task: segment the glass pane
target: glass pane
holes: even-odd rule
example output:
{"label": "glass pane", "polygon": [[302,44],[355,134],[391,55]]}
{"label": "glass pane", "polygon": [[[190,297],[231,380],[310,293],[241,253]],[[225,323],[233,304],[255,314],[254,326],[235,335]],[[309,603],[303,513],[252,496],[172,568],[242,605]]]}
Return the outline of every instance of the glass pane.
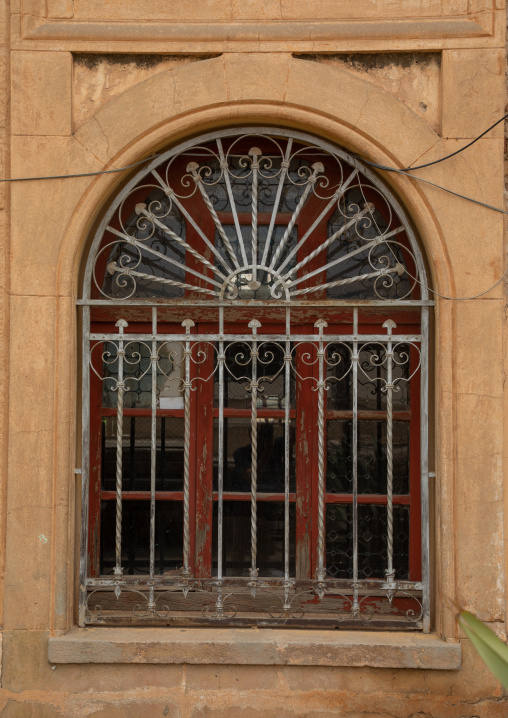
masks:
{"label": "glass pane", "polygon": [[[385,344],[364,344],[359,350],[358,381],[358,411],[386,411],[386,393],[384,389],[387,379]],[[346,344],[329,344],[327,352],[327,375],[330,388],[327,394],[327,409],[336,411],[353,410],[352,371],[346,373],[351,364],[351,350]],[[392,368],[392,376],[395,387],[392,396],[393,411],[407,411],[409,407],[410,346],[406,344],[395,344]]]}
{"label": "glass pane", "polygon": [[[126,341],[125,346],[125,357],[123,365],[123,371],[125,384],[124,401],[124,408],[150,408],[152,380],[151,375],[151,347],[144,342]],[[180,359],[177,348],[180,344],[158,343],[160,354],[157,370],[157,397],[167,394],[181,396],[179,390],[174,388],[178,386],[179,367],[177,363]],[[116,383],[118,379],[118,348],[116,342],[104,342],[104,349],[102,374],[105,378],[103,382],[103,395],[102,402],[104,407],[111,408],[117,408],[117,396]],[[183,400],[180,406],[162,406],[161,408],[183,408]],[[174,381],[168,381],[168,376],[175,379]]]}
{"label": "glass pane", "polygon": [[[251,565],[251,534],[250,501],[224,501],[223,549],[223,576],[248,576]],[[257,555],[257,562],[260,577],[284,577],[284,504],[280,502],[257,502],[257,534],[258,538]],[[290,504],[290,576],[295,576],[295,515],[294,504]],[[217,523],[218,509],[215,501],[213,520],[214,525],[212,554],[213,574],[217,574]]]}
{"label": "glass pane", "polygon": [[[386,357],[386,350],[383,344],[368,344],[361,348],[359,356],[358,383],[358,410],[386,410],[386,392],[384,388],[387,380]],[[410,374],[409,357],[410,348],[405,344],[398,344],[393,347],[394,354],[392,368],[392,377],[395,388],[392,394],[393,411],[409,410],[409,384],[407,380]]]}
{"label": "glass pane", "polygon": [[[150,501],[124,501],[122,505],[122,564],[125,574],[149,574],[150,527]],[[155,573],[175,572],[181,567],[183,560],[183,506],[181,502],[161,501],[156,503],[155,550]],[[112,574],[115,566],[115,540],[116,502],[111,500],[101,502],[101,535],[100,570],[101,574]]]}
{"label": "glass pane", "polygon": [[[257,408],[280,409],[285,409],[285,388],[284,347],[283,343],[265,342],[258,345],[257,374],[259,384]],[[224,404],[225,408],[246,409],[251,409],[252,400],[250,389],[252,369],[251,345],[248,341],[231,343],[225,347],[224,391]],[[219,404],[219,375],[216,371],[214,387],[214,404],[217,408]],[[290,406],[294,406],[295,385],[294,376],[291,374],[290,387]]]}
{"label": "glass pane", "polygon": [[[361,188],[352,188],[340,199],[339,206],[328,223],[327,232],[329,237],[342,230],[342,234],[337,237],[328,248],[327,260],[329,264],[339,259],[343,260],[327,270],[327,281],[332,282],[351,277],[372,273],[377,270],[386,268],[387,257],[391,268],[398,263],[405,267],[406,255],[399,243],[401,234],[376,246],[369,245],[368,241],[400,226],[399,220],[390,212],[392,225],[390,226],[378,210],[354,223],[347,229],[342,229],[357,213],[364,209],[366,200]],[[395,299],[405,297],[411,290],[411,279],[405,271],[400,277],[397,273],[389,274],[389,280],[385,277],[365,279],[357,282],[340,285],[327,290],[327,297],[338,299],[356,298],[367,299]],[[349,254],[363,247],[366,248],[348,259]]]}
{"label": "glass pane", "polygon": [[[384,578],[387,565],[387,505],[358,505],[358,571],[360,579]],[[353,579],[353,508],[351,504],[327,504],[326,509],[326,549],[327,577],[339,579]],[[407,579],[409,574],[409,506],[394,506],[393,513],[394,530],[393,551],[393,562],[397,579]]]}
{"label": "glass pane", "polygon": [[[171,298],[183,296],[184,292],[181,288],[155,281],[157,277],[185,283],[185,270],[173,264],[171,260],[185,266],[185,250],[174,241],[157,224],[134,211],[128,218],[123,217],[122,204],[119,216],[116,220],[126,234],[139,242],[135,246],[111,234],[107,236],[109,241],[114,240],[107,262],[108,268],[105,272],[102,291],[108,298],[121,299],[131,297],[135,290],[136,297],[162,297]],[[161,188],[155,188],[147,195],[138,197],[136,208],[140,207],[154,216],[175,234],[185,240],[185,223],[177,207]],[[114,270],[108,271],[111,263],[121,267],[133,268],[146,276],[133,278]],[[156,250],[160,256],[155,256],[150,250]],[[161,253],[166,259],[160,258]]]}
{"label": "glass pane", "polygon": [[[252,458],[251,439],[251,420],[247,418],[224,418],[224,491],[251,492],[251,462]],[[285,442],[284,431],[285,421],[281,419],[265,419],[257,420],[258,441],[257,464],[258,471],[257,488],[258,492],[284,492],[285,484]],[[295,421],[290,420],[290,449],[289,453],[290,491],[295,491]],[[218,460],[218,418],[214,422],[214,490],[217,490]]]}
{"label": "glass pane", "polygon": [[[124,491],[150,491],[151,459],[151,417],[127,417],[123,418],[122,455],[122,487]],[[156,490],[175,491],[183,491],[183,470],[184,422],[183,418],[157,417],[156,422]],[[112,491],[116,490],[116,441],[117,421],[116,417],[103,417],[102,422],[102,458],[101,465],[102,489]]]}
{"label": "glass pane", "polygon": [[[358,420],[358,494],[386,494],[387,486],[386,429],[386,421]],[[353,462],[352,429],[353,424],[351,420],[329,420],[327,424],[327,457],[326,490],[330,493],[351,493],[353,489]],[[396,495],[409,494],[409,421],[393,421],[393,493]]]}

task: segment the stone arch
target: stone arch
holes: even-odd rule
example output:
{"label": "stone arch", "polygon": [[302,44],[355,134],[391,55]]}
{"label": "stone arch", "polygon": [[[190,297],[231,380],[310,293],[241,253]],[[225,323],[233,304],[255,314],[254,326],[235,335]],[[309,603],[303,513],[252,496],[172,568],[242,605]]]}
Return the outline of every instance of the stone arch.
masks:
{"label": "stone arch", "polygon": [[[343,69],[279,54],[253,55],[227,55],[181,66],[158,74],[136,85],[102,106],[74,135],[74,140],[107,169],[127,165],[164,147],[170,138],[172,143],[212,128],[236,124],[277,124],[309,131],[375,160],[396,166],[408,166],[441,142],[440,138],[421,118],[385,91]],[[104,202],[126,178],[113,174],[91,178],[71,217],[61,244],[57,282],[59,293],[69,296],[75,293],[76,281],[90,229]],[[399,175],[384,177],[400,197],[414,220],[429,258],[435,283],[445,293],[453,292],[453,274],[440,227],[440,217],[433,211],[424,188]],[[408,131],[393,134],[393,124]]]}
{"label": "stone arch", "polygon": [[[378,162],[404,167],[410,165],[434,148],[438,157],[446,154],[439,136],[419,117],[388,93],[343,69],[281,55],[245,55],[224,56],[186,65],[159,74],[135,86],[106,104],[77,131],[72,139],[81,154],[93,159],[98,170],[126,166],[180,141],[216,128],[234,125],[260,124],[285,126],[319,136]],[[130,175],[122,173],[95,176],[84,181],[78,198],[67,214],[59,216],[60,235],[55,251],[58,255],[58,271],[53,291],[61,297],[76,296],[79,273],[85,262],[93,225],[109,200]],[[382,177],[400,198],[416,227],[429,263],[434,285],[444,294],[455,294],[455,279],[448,244],[452,235],[447,200],[436,201],[436,192],[399,175]],[[75,375],[66,369],[62,374],[62,381],[71,391],[62,390],[57,411],[67,415],[74,393]],[[437,336],[441,343],[440,364],[441,382],[450,376],[450,360],[445,339]],[[437,421],[445,427],[451,420],[453,406],[443,401]],[[440,164],[439,182],[453,184],[455,168]],[[451,324],[451,303],[441,307],[442,337]],[[69,455],[73,454],[74,433],[72,426],[68,436]],[[63,310],[69,318],[73,316],[73,302],[66,302]],[[64,472],[57,482],[63,486],[68,477]],[[451,623],[443,630],[452,636],[454,628]],[[394,123],[406,131],[393,133]],[[474,178],[474,171],[466,165],[466,171]],[[67,591],[62,582],[56,592]]]}

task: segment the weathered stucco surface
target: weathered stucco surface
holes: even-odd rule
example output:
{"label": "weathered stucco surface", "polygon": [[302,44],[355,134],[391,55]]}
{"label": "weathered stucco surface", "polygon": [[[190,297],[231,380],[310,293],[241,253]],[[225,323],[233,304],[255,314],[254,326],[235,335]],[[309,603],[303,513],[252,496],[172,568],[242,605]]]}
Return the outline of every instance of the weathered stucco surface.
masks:
{"label": "weathered stucco surface", "polygon": [[[248,646],[239,646],[243,665],[221,662],[196,628],[192,634],[193,653],[203,656],[200,665],[182,654],[179,663],[147,663],[130,648],[102,647],[105,663],[97,663],[93,645],[76,642],[67,654],[52,641],[53,665],[48,660],[49,637],[65,635],[75,625],[79,479],[73,473],[79,463],[78,340],[75,300],[92,225],[126,175],[0,184],[0,396],[0,612],[3,629],[1,714],[7,718],[52,718],[168,716],[176,718],[474,718],[500,718],[508,713],[508,701],[454,624],[455,603],[474,611],[501,635],[506,635],[507,411],[506,286],[502,283],[480,299],[453,303],[438,297],[435,319],[432,460],[433,626],[436,656],[458,653],[445,647],[461,645],[461,666],[441,663],[412,668],[419,655],[390,647],[386,667],[378,667],[367,635],[352,645],[337,630],[336,665],[323,665],[318,630],[312,634],[306,665],[248,663]],[[141,0],[126,3],[84,0],[13,0],[3,5],[0,53],[0,168],[2,177],[82,173],[126,165],[184,138],[206,130],[238,124],[262,123],[301,128],[343,145],[373,160],[402,167],[432,161],[461,147],[503,115],[505,103],[504,0],[408,0],[335,2],[212,0],[172,3]],[[447,296],[469,297],[484,291],[503,275],[506,248],[503,215],[394,174],[387,179],[406,206],[421,237],[435,289]],[[419,176],[497,207],[503,207],[503,130],[500,125],[463,154],[419,172]],[[164,658],[170,649],[149,635],[154,655]]]}

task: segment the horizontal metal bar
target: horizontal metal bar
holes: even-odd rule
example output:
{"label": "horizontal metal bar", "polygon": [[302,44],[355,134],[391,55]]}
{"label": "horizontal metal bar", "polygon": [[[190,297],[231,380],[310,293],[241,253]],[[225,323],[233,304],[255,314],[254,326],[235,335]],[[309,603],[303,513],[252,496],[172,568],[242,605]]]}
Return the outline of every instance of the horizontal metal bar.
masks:
{"label": "horizontal metal bar", "polygon": [[[359,504],[374,505],[384,505],[388,502],[386,495],[374,494],[358,494],[357,500]],[[353,495],[345,493],[338,494],[326,493],[325,500],[327,504],[348,504],[353,502]],[[183,491],[162,491],[155,491],[155,498],[159,501],[170,500],[183,501]],[[150,492],[145,490],[138,491],[122,491],[122,500],[150,500]],[[257,501],[263,501],[284,502],[284,493],[257,492]],[[250,501],[251,495],[247,492],[229,492],[223,491],[223,500]],[[411,503],[409,495],[394,495],[393,503],[399,505],[407,505]],[[116,496],[115,491],[100,491],[100,500],[114,500]],[[295,493],[289,493],[289,502],[295,502],[296,498]],[[218,501],[218,492],[214,491],[212,495],[212,501]]]}
{"label": "horizontal metal bar", "polygon": [[128,625],[159,626],[166,626],[186,628],[212,626],[247,628],[254,626],[261,628],[312,629],[377,630],[403,631],[420,630],[424,627],[421,621],[408,620],[403,617],[397,620],[391,614],[385,619],[380,615],[375,618],[367,616],[358,619],[330,618],[329,612],[326,618],[321,618],[317,615],[301,618],[271,618],[265,614],[262,618],[257,615],[253,615],[217,618],[192,615],[172,616],[157,618],[140,618],[131,614],[121,615],[104,611],[101,615],[87,618],[86,623],[90,625],[100,625],[123,626]]}
{"label": "horizontal metal bar", "polygon": [[[182,576],[155,575],[153,579],[148,579],[146,575],[124,575],[118,579],[105,576],[85,579],[87,587],[109,588],[113,589],[117,586],[128,588],[134,586],[140,590],[148,590],[152,584],[161,589],[165,587],[179,587],[182,580]],[[414,581],[395,581],[389,584],[383,579],[360,580],[356,581],[344,579],[332,579],[324,578],[327,589],[332,589],[352,592],[356,583],[359,590],[383,592],[389,590],[418,593],[423,590],[423,583]],[[213,589],[219,585],[226,588],[237,587],[243,590],[250,586],[251,577],[236,577],[234,578],[222,578],[219,582],[218,578],[207,578],[188,579],[189,587],[198,589],[203,588]],[[258,589],[284,588],[284,578],[269,578],[259,577],[257,584]],[[304,579],[298,580],[290,579],[292,589],[296,591],[307,589],[312,590],[320,583],[316,580]]]}
{"label": "horizontal metal bar", "polygon": [[[388,343],[388,335],[364,334],[353,335],[349,334],[327,334],[323,336],[325,343],[338,342],[349,342],[356,341],[364,343]],[[215,334],[192,334],[190,343],[223,341],[248,344],[252,342],[252,336],[244,334],[225,334],[221,335]],[[290,341],[294,344],[301,342],[319,343],[318,335],[296,334],[290,335],[257,335],[258,344],[265,342]],[[125,343],[132,342],[151,342],[155,335],[148,334],[124,333]],[[154,337],[161,342],[183,342],[187,339],[183,334],[158,334]],[[405,343],[409,342],[420,343],[421,335],[394,334],[391,338],[392,341]],[[113,341],[118,340],[119,334],[110,334],[94,333],[90,335],[90,341]]]}
{"label": "horizontal metal bar", "polygon": [[314,301],[304,300],[293,301],[240,299],[219,301],[188,299],[137,299],[131,298],[127,300],[103,299],[77,299],[77,306],[143,306],[150,307],[155,306],[171,308],[188,307],[200,307],[213,308],[219,306],[235,308],[260,307],[268,308],[277,307],[290,307],[294,308],[309,307],[360,307],[365,306],[372,307],[422,307],[435,306],[435,300],[364,300],[360,299],[350,300],[343,300],[335,299]]}

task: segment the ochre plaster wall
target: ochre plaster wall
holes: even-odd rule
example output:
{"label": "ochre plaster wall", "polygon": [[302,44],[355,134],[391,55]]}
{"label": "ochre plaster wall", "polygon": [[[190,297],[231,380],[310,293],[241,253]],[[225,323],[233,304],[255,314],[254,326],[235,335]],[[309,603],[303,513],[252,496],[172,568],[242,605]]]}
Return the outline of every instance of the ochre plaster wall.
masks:
{"label": "ochre plaster wall", "polygon": [[[93,177],[16,183],[0,189],[0,350],[3,354],[0,391],[4,401],[0,415],[1,607],[3,622],[2,687],[0,709],[7,718],[186,716],[209,718],[328,717],[496,718],[507,715],[508,702],[454,623],[455,603],[472,610],[505,636],[505,482],[504,426],[507,406],[504,391],[506,324],[504,283],[479,299],[457,302],[437,298],[433,402],[435,409],[432,464],[434,633],[445,641],[462,643],[462,668],[450,671],[361,667],[227,665],[49,664],[48,637],[66,632],[75,624],[79,479],[73,473],[79,461],[78,376],[79,331],[74,304],[93,223],[127,174]],[[14,0],[5,8],[0,65],[3,114],[0,123],[2,176],[18,177],[89,172],[123,166],[179,140],[213,128],[256,123],[294,127],[324,137],[376,161],[403,167],[436,159],[462,146],[502,116],[505,104],[504,0],[469,0],[332,3],[276,2],[111,3],[80,0]],[[504,272],[504,221],[500,214],[401,176],[386,176],[413,218],[427,255],[434,288],[444,295],[467,297],[487,290]],[[503,206],[503,129],[499,126],[462,155],[419,172],[419,176],[497,207]],[[418,68],[418,52],[431,59]],[[374,60],[358,53],[384,53]]]}

